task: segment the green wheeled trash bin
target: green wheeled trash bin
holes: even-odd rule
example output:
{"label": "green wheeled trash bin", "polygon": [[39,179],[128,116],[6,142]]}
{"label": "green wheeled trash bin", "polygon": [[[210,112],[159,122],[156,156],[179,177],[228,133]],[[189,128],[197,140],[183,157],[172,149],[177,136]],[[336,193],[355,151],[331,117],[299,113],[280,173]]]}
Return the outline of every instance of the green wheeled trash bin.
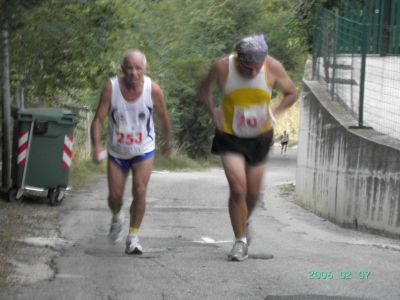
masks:
{"label": "green wheeled trash bin", "polygon": [[73,133],[79,118],[69,110],[60,108],[31,108],[18,111],[16,115],[16,125],[14,131],[14,145],[12,171],[13,185],[9,193],[10,200],[21,200],[25,192],[34,191],[39,192],[43,192],[47,191],[47,196],[51,205],[61,204],[68,186],[69,172],[72,163]]}

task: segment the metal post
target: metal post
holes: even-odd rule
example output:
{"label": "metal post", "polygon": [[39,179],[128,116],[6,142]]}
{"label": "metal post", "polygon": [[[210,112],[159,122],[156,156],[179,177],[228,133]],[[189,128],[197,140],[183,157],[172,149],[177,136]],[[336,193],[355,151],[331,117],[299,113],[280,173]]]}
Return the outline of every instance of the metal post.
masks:
{"label": "metal post", "polygon": [[22,197],[24,190],[25,186],[25,182],[28,166],[30,159],[30,148],[32,143],[32,139],[34,124],[34,120],[31,121],[31,122],[29,134],[28,139],[28,144],[26,156],[25,164],[23,172],[22,180],[21,185],[18,190],[17,193],[16,197],[17,199]]}
{"label": "metal post", "polygon": [[24,109],[24,89],[21,87],[17,87],[16,90],[15,96],[16,96],[15,100],[16,104],[16,107],[19,109]]}
{"label": "metal post", "polygon": [[22,87],[19,88],[20,92],[20,101],[21,99],[20,106],[21,104],[20,109],[24,109],[25,107],[25,103],[24,92],[24,88]]}
{"label": "metal post", "polygon": [[333,19],[334,21],[334,29],[333,27],[334,32],[332,38],[331,37],[332,43],[332,64],[331,85],[331,99],[334,100],[335,98],[335,90],[336,86],[335,82],[336,78],[337,54],[337,47],[340,47],[340,38],[338,32],[338,25],[340,21],[339,15],[335,14]]}
{"label": "metal post", "polygon": [[359,105],[358,127],[364,127],[363,125],[364,119],[363,121],[364,105],[364,95],[365,85],[366,65],[366,61],[369,45],[369,25],[367,24],[362,24],[362,33],[363,35],[361,51],[361,65],[360,84]]}
{"label": "metal post", "polygon": [[90,112],[89,107],[85,106],[84,108],[85,114],[85,124],[86,146],[86,150],[89,157],[91,153],[91,144],[90,127]]}

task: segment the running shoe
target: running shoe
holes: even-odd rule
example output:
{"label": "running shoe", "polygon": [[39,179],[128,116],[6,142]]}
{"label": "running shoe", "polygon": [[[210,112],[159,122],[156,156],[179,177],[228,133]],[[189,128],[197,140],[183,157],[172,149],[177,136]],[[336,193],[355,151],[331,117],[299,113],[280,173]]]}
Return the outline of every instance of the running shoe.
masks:
{"label": "running shoe", "polygon": [[231,251],[228,255],[228,258],[233,261],[242,261],[248,258],[248,249],[247,244],[241,241],[236,241]]}
{"label": "running shoe", "polygon": [[120,213],[118,219],[116,220],[112,219],[110,227],[109,235],[108,236],[110,243],[115,244],[121,242],[123,238],[122,235],[122,228],[124,221],[124,217],[122,213]]}
{"label": "running shoe", "polygon": [[143,252],[142,246],[139,243],[139,239],[137,235],[134,235],[128,234],[126,241],[126,251],[125,249],[126,254],[132,254],[141,255]]}

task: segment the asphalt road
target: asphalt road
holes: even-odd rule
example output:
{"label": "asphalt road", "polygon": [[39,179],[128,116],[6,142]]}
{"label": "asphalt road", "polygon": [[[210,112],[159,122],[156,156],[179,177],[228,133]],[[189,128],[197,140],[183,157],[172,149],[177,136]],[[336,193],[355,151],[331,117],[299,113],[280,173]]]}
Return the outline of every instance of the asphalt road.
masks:
{"label": "asphalt road", "polygon": [[[143,256],[129,256],[124,253],[124,243],[114,246],[108,244],[107,237],[110,219],[110,214],[106,205],[107,184],[104,178],[69,196],[60,208],[63,214],[58,245],[59,254],[51,266],[54,273],[51,278],[0,290],[0,299],[108,299],[345,299],[400,299],[400,241],[341,228],[299,207],[295,202],[296,149],[289,149],[287,155],[280,155],[279,149],[274,149],[269,160],[262,203],[256,211],[253,218],[255,237],[249,251],[250,258],[243,262],[229,262],[226,256],[232,245],[233,235],[227,209],[228,188],[222,169],[198,172],[177,172],[157,171],[153,173],[149,187],[147,209],[140,233],[142,246],[145,252]],[[127,232],[130,184],[126,192],[124,209],[126,221],[123,231]]]}

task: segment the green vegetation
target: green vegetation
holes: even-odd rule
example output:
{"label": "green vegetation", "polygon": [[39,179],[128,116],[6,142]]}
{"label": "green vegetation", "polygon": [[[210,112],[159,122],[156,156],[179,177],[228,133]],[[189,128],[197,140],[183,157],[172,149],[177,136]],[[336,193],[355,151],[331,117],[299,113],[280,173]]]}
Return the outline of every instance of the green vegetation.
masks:
{"label": "green vegetation", "polygon": [[[203,170],[215,168],[221,168],[220,158],[214,154],[206,158],[194,159],[183,153],[182,154],[179,150],[170,156],[172,157],[167,158],[157,153],[155,157],[154,165],[154,169],[159,171],[164,170],[178,171],[193,170]],[[106,163],[105,161],[99,164],[95,164],[90,160],[86,159],[72,165],[69,183],[73,188],[77,188],[82,184],[94,179],[99,176],[104,176],[106,173]]]}
{"label": "green vegetation", "polygon": [[176,153],[169,158],[166,158],[160,155],[156,156],[154,164],[154,169],[157,170],[200,170],[214,168],[220,168],[221,166],[220,158],[218,156],[212,155],[206,158],[200,159],[193,159],[185,154]]}
{"label": "green vegetation", "polygon": [[76,160],[72,165],[69,176],[69,184],[74,188],[78,187],[88,181],[88,180],[95,179],[97,176],[106,174],[106,163],[96,164],[90,160],[87,159],[85,160],[82,159],[79,163]]}
{"label": "green vegetation", "polygon": [[[271,55],[281,60],[299,87],[308,47],[301,25],[308,21],[305,9],[328,1],[290,0],[286,1],[274,0],[204,0],[40,0],[20,0],[10,1],[0,0],[0,17],[10,24],[10,68],[12,96],[17,87],[24,87],[26,106],[46,105],[51,106],[68,105],[79,106],[88,105],[93,112],[96,108],[100,90],[107,78],[120,72],[120,59],[125,51],[132,48],[138,48],[146,54],[149,65],[149,75],[163,87],[173,128],[175,142],[183,158],[176,156],[175,162],[178,167],[189,158],[208,160],[213,128],[213,123],[198,99],[198,86],[213,61],[229,53],[238,39],[250,33],[261,32],[266,34]],[[280,135],[282,130],[287,130],[295,140],[297,132],[298,107],[294,107],[276,130],[276,136]],[[73,172],[89,168],[90,164],[82,163]]]}

